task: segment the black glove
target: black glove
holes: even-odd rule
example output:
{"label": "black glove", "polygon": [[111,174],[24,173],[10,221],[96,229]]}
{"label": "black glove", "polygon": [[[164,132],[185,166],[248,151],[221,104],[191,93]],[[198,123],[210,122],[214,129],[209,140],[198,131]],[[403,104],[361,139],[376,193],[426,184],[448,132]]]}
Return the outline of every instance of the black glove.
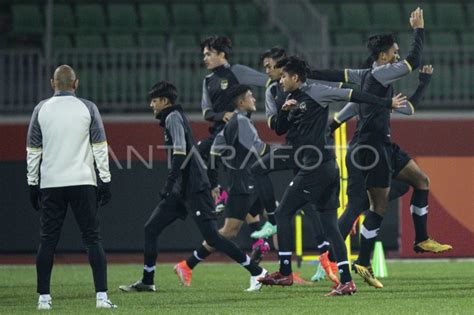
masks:
{"label": "black glove", "polygon": [[111,199],[110,182],[105,183],[100,180],[98,181],[97,194],[97,202],[99,206],[103,206],[107,204]]}
{"label": "black glove", "polygon": [[30,202],[34,209],[37,211],[40,209],[41,205],[41,192],[39,186],[40,185],[29,185],[30,195]]}

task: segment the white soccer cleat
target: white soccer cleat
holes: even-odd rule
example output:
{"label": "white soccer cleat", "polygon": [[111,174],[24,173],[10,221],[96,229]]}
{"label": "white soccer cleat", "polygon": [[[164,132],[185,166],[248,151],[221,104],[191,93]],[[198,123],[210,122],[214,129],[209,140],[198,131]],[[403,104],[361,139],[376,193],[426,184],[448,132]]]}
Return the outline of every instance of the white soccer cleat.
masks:
{"label": "white soccer cleat", "polygon": [[117,308],[117,305],[113,304],[109,299],[97,299],[96,302],[96,308],[114,309]]}
{"label": "white soccer cleat", "polygon": [[262,268],[262,273],[256,276],[251,276],[250,279],[250,287],[245,290],[245,291],[250,292],[259,291],[262,287],[262,282],[261,284],[258,280],[261,278],[265,277],[268,273],[268,271],[267,270]]}
{"label": "white soccer cleat", "polygon": [[51,310],[52,308],[52,301],[51,299],[47,300],[41,300],[41,298],[38,302],[37,306],[37,310]]}

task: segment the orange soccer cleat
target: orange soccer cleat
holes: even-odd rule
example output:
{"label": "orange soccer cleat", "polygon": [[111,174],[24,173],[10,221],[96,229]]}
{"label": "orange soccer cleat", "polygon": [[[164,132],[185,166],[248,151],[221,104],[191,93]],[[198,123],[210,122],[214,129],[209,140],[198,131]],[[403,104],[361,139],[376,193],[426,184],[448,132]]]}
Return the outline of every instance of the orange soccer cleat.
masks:
{"label": "orange soccer cleat", "polygon": [[327,251],[320,255],[320,263],[324,270],[328,278],[334,283],[336,287],[340,284],[340,282],[337,276],[338,270],[337,263],[333,262],[330,261],[328,255],[329,257],[329,251]]}
{"label": "orange soccer cleat", "polygon": [[187,264],[185,260],[184,260],[174,266],[174,271],[178,277],[180,284],[183,286],[189,287],[191,285],[192,275],[192,270]]}

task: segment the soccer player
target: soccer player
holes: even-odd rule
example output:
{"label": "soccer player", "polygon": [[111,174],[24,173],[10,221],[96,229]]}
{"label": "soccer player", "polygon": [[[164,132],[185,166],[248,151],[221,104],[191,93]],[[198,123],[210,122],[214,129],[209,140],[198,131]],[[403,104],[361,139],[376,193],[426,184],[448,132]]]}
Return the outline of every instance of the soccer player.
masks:
{"label": "soccer player", "polygon": [[[370,203],[365,189],[364,178],[360,169],[355,166],[351,159],[353,142],[358,138],[355,134],[350,144],[346,157],[346,162],[348,173],[348,182],[347,189],[348,203],[344,212],[339,221],[339,229],[344,239],[348,236],[351,231],[354,224],[358,221],[358,217],[370,208]],[[409,99],[410,106],[393,110],[404,115],[413,115],[416,106],[421,100],[430,82],[433,71],[432,65],[425,65],[420,69],[419,78],[419,84],[414,94]],[[359,105],[355,103],[348,103],[337,115],[330,124],[331,134],[343,123],[349,120],[354,116],[358,117]],[[398,198],[405,194],[409,189],[409,185],[404,182],[393,179],[389,195],[389,200],[393,200]],[[377,38],[382,38],[389,35],[376,35]],[[373,42],[376,38],[372,37],[369,41]],[[376,285],[381,287],[381,284]]]}
{"label": "soccer player", "polygon": [[[228,168],[229,180],[228,200],[225,210],[225,224],[218,232],[227,239],[236,237],[247,215],[251,210],[253,216],[261,211],[262,207],[256,187],[257,183],[254,177],[250,172],[250,166],[269,151],[269,146],[260,139],[256,130],[249,116],[256,111],[255,102],[251,89],[248,85],[235,85],[228,90],[228,96],[235,108],[234,114],[224,128],[216,137],[211,148],[211,155],[220,157],[223,165]],[[197,264],[205,259],[215,250],[205,242],[199,249],[195,250],[187,260],[181,262],[174,267],[182,285],[189,286],[191,282],[192,270]],[[251,283],[248,291],[260,290],[261,284],[256,281]]]}
{"label": "soccer player", "polygon": [[[286,54],[285,50],[279,47],[273,47],[262,54],[260,59],[262,63],[268,78],[267,86],[265,95],[265,111],[270,129],[272,121],[268,114],[269,112],[269,97],[268,95],[270,90],[276,93],[276,89],[274,89],[274,82],[279,79],[281,70],[275,67],[276,63],[281,59],[286,58]],[[256,231],[250,235],[253,238],[268,238],[276,233],[276,223],[274,217],[274,212],[276,208],[276,202],[273,202],[273,204],[265,209],[267,214],[268,220],[259,231]],[[263,198],[270,196],[274,199],[273,189],[271,192],[265,191],[266,186],[259,186],[257,187],[259,195]],[[259,173],[257,177],[263,176],[268,177],[268,173]]]}
{"label": "soccer player", "polygon": [[154,85],[149,93],[151,101],[150,106],[153,110],[156,118],[160,121],[160,126],[164,128],[165,138],[165,143],[172,151],[171,168],[168,172],[165,186],[160,192],[161,200],[152,213],[145,225],[145,240],[143,279],[131,285],[124,285],[119,288],[125,292],[136,291],[155,291],[154,276],[157,254],[157,239],[163,230],[177,219],[185,219],[188,213],[192,216],[207,244],[226,254],[249,271],[251,275],[251,282],[255,283],[257,278],[262,276],[267,272],[257,265],[232,242],[219,234],[216,225],[212,199],[210,191],[209,181],[202,160],[199,155],[190,125],[180,105],[175,103],[178,95],[175,86],[163,80]]}
{"label": "soccer player", "polygon": [[[97,308],[117,308],[107,297],[107,263],[99,231],[98,206],[107,204],[111,198],[110,187],[111,177],[109,169],[108,149],[104,127],[97,106],[91,101],[79,98],[75,95],[79,82],[73,69],[67,65],[61,65],[55,70],[51,85],[55,91],[52,97],[42,101],[35,107],[29,126],[27,140],[27,177],[30,190],[30,200],[35,210],[41,210],[41,240],[36,259],[38,303],[37,310],[49,310],[53,307],[50,292],[50,284],[54,255],[68,207],[70,206],[82,235],[82,239],[87,251],[95,285]],[[96,179],[94,162],[99,172],[100,181]]]}
{"label": "soccer player", "polygon": [[326,132],[328,117],[328,105],[335,101],[350,101],[371,103],[388,108],[404,106],[406,98],[398,95],[391,99],[383,99],[372,95],[351,90],[334,88],[318,84],[307,84],[306,79],[309,69],[306,62],[296,57],[291,57],[283,67],[282,77],[280,81],[285,92],[289,93],[280,113],[283,129],[287,129],[292,125],[296,126],[295,131],[298,136],[294,138],[295,162],[300,164],[300,169],[288,186],[276,211],[276,216],[278,235],[280,270],[259,280],[265,285],[280,285],[287,286],[293,284],[291,264],[292,233],[291,222],[293,216],[300,207],[309,202],[314,204],[320,213],[320,218],[326,234],[329,238],[334,249],[338,264],[340,275],[340,284],[327,296],[350,295],[356,292],[356,287],[351,278],[345,245],[337,226],[337,209],[339,205],[339,173],[335,159],[334,151],[327,146]]}
{"label": "soccer player", "polygon": [[[390,131],[390,111],[371,104],[361,103],[359,111],[359,118],[352,154],[354,160],[361,168],[369,198],[371,206],[371,210],[365,218],[361,233],[361,250],[358,258],[353,266],[357,273],[370,285],[381,288],[380,283],[374,276],[370,268],[370,258],[387,206],[392,178],[405,182],[414,188],[410,207],[415,228],[415,237],[414,248],[415,252],[425,252],[440,253],[453,249],[450,245],[439,243],[428,236],[427,225],[429,185],[429,178],[414,161],[396,144],[391,142]],[[360,70],[347,69],[343,71],[322,71],[320,78],[330,80],[339,80],[343,78],[361,86],[362,91],[379,96],[393,96],[393,88],[392,83],[407,75],[420,65],[424,38],[424,19],[422,10],[418,8],[411,13],[410,24],[413,29],[413,43],[408,55],[405,60],[397,62],[398,50],[398,45],[391,36],[385,36],[374,43],[371,56],[374,62],[373,68]]]}
{"label": "soccer player", "polygon": [[[285,131],[276,130],[279,124],[278,115],[287,96],[279,82],[281,76],[282,68],[287,60],[285,50],[279,47],[273,47],[262,54],[261,59],[266,72],[270,79],[270,83],[267,88],[265,102],[267,123],[270,129],[276,131],[277,135],[286,134],[286,144],[287,148],[278,148],[272,152],[273,155],[268,154],[262,159],[262,163],[255,164],[254,172],[262,176],[274,171],[291,170],[296,174],[298,170],[298,166],[293,161],[293,151],[287,147],[292,145],[294,134],[294,130]],[[323,232],[318,212],[312,210],[304,212],[311,220],[316,237],[317,247],[320,253],[320,263],[315,275],[311,279],[315,281],[323,278],[325,273],[332,281],[338,284],[336,263],[331,263],[327,253],[330,248],[330,244]],[[265,224],[260,231],[253,233],[252,237],[261,237],[266,238],[277,232],[274,216],[274,211],[267,211],[269,220]],[[312,80],[308,80],[309,83],[320,83],[331,86],[340,87],[339,83]],[[279,155],[287,155],[290,157],[275,161],[274,157]],[[264,191],[259,191],[261,196],[267,193]],[[307,207],[313,207],[310,203]]]}
{"label": "soccer player", "polygon": [[[206,76],[203,81],[201,107],[204,119],[213,123],[209,130],[211,135],[199,142],[199,150],[204,160],[209,162],[209,157],[210,149],[215,137],[219,133],[234,114],[234,108],[227,92],[234,85],[241,84],[264,87],[267,81],[267,75],[240,64],[230,64],[229,60],[232,49],[232,42],[227,36],[212,36],[205,39],[201,42],[201,50],[204,56],[203,60],[206,68],[212,72]],[[272,184],[267,174],[256,178],[258,187],[266,192],[261,198],[264,208],[269,209],[275,209],[275,201]],[[211,191],[214,199],[219,198],[220,190],[217,181],[217,168],[209,167],[208,171],[211,187]],[[253,244],[254,249],[265,243],[261,239]],[[259,223],[249,224],[252,230],[260,228]],[[256,254],[260,254],[257,250]]]}
{"label": "soccer player", "polygon": [[[209,157],[210,149],[215,137],[234,114],[234,109],[227,93],[228,89],[234,85],[241,84],[264,87],[267,81],[266,75],[243,65],[237,64],[231,64],[228,62],[232,49],[232,42],[227,36],[212,36],[205,39],[201,42],[201,50],[203,54],[203,60],[206,68],[212,72],[204,78],[203,83],[201,105],[202,112],[205,120],[213,123],[209,130],[211,135],[199,142],[199,150],[204,160],[209,161]],[[211,188],[214,196],[218,197],[217,172],[209,167],[209,178],[211,182]]]}

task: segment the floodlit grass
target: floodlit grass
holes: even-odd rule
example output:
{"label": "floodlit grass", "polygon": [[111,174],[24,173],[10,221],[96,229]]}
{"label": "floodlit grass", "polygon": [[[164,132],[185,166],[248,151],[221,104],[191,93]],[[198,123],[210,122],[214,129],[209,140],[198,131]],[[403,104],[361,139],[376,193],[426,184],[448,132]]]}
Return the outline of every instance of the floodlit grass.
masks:
{"label": "floodlit grass", "polygon": [[[393,262],[388,264],[389,278],[381,279],[385,287],[378,290],[367,286],[358,276],[354,275],[359,292],[353,296],[328,298],[323,295],[330,290],[330,282],[326,281],[307,286],[295,285],[291,287],[264,287],[260,292],[248,293],[243,290],[248,286],[249,278],[247,272],[237,264],[202,264],[194,270],[192,286],[188,288],[180,287],[170,264],[159,265],[156,272],[157,293],[124,293],[119,291],[118,286],[122,284],[129,284],[141,278],[141,265],[109,265],[109,298],[120,307],[116,310],[95,310],[95,299],[90,268],[86,265],[59,265],[54,268],[52,282],[53,313],[64,314],[115,313],[126,314],[307,314],[402,314],[447,314],[474,314],[474,263],[466,261],[460,262]],[[17,314],[36,313],[36,275],[34,266],[0,266],[0,314]],[[309,279],[315,270],[313,265],[306,264],[300,270],[304,278]],[[263,264],[270,271],[276,271],[276,264]]]}

